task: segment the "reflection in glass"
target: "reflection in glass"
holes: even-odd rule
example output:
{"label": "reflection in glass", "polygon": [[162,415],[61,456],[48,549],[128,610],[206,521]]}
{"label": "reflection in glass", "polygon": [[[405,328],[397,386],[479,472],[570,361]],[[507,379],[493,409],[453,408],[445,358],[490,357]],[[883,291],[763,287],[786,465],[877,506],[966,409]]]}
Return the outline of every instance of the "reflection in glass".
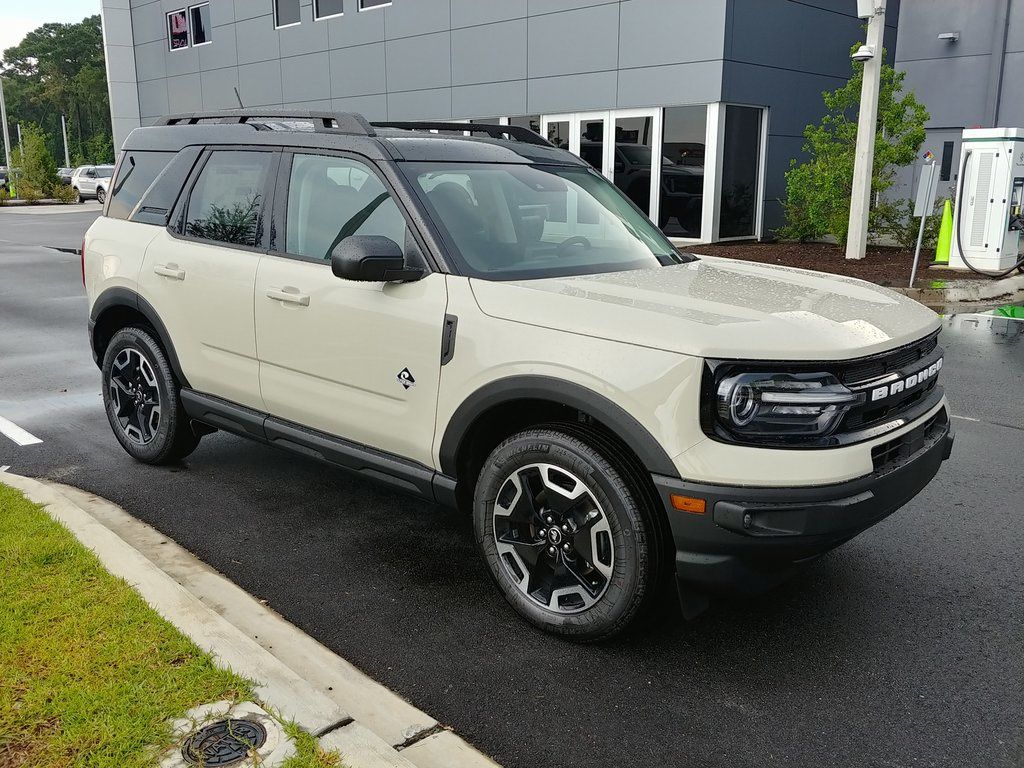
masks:
{"label": "reflection in glass", "polygon": [[566,121],[548,123],[547,138],[550,143],[559,148],[569,150],[569,129],[570,123]]}
{"label": "reflection in glass", "polygon": [[532,115],[528,116],[515,116],[509,118],[509,125],[514,126],[524,127],[536,133],[541,134],[541,119],[539,115]]}
{"label": "reflection in glass", "polygon": [[706,106],[668,107],[665,111],[659,225],[667,235],[678,237],[701,238],[707,113]]}
{"label": "reflection in glass", "polygon": [[650,207],[651,176],[653,164],[653,118],[649,117],[617,118],[615,125],[614,182],[639,208],[649,215]]}
{"label": "reflection in glass", "polygon": [[723,165],[720,203],[719,234],[721,238],[755,236],[757,204],[756,198],[758,182],[762,111],[758,108],[728,105],[726,109],[725,128],[722,145]]}
{"label": "reflection in glass", "polygon": [[599,172],[603,172],[604,136],[604,119],[593,119],[591,120],[582,120],[580,124],[581,137],[580,146],[580,157],[592,166]]}
{"label": "reflection in glass", "polygon": [[272,157],[270,152],[214,151],[189,196],[184,230],[186,235],[207,240],[254,247],[262,240],[262,202],[267,173]]}

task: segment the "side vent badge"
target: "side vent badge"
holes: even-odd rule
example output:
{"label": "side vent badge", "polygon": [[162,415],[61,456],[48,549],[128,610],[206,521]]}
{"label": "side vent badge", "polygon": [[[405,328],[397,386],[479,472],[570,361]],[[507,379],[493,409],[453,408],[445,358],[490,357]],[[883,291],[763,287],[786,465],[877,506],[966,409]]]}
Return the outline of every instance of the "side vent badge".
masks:
{"label": "side vent badge", "polygon": [[405,368],[397,374],[397,382],[402,385],[405,390],[407,390],[414,386],[416,382],[412,374],[408,368]]}

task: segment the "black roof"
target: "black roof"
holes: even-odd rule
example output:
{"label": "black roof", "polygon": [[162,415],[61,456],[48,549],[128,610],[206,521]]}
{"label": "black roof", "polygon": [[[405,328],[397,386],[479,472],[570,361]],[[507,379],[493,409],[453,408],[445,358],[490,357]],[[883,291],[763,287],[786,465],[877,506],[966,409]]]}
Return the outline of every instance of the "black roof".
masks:
{"label": "black roof", "polygon": [[[133,130],[124,143],[124,150],[177,151],[194,145],[234,145],[349,150],[377,160],[586,165],[583,161],[566,151],[556,148],[537,134],[525,128],[510,126],[433,122],[369,123],[359,114],[345,113],[262,109],[258,110],[229,110],[169,116],[159,119],[155,125]],[[450,131],[459,133],[435,133],[431,131]],[[460,135],[464,131],[472,132],[470,136]]]}

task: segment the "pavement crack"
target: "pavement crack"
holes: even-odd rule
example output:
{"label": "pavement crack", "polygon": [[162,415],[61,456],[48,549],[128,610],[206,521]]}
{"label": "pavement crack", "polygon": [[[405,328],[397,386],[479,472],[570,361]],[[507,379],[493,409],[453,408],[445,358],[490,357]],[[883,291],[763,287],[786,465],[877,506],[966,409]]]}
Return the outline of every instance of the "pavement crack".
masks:
{"label": "pavement crack", "polygon": [[355,722],[354,718],[347,716],[337,721],[328,725],[313,734],[317,739],[327,734],[349,725]]}

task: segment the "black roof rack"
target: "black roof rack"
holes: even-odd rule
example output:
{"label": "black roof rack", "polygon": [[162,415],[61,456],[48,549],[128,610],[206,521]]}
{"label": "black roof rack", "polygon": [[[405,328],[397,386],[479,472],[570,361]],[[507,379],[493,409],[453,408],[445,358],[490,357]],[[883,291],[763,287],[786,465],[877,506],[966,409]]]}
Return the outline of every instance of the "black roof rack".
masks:
{"label": "black roof rack", "polygon": [[353,113],[318,111],[299,111],[269,108],[271,109],[233,109],[216,111],[176,114],[157,119],[156,126],[170,126],[193,125],[212,122],[222,124],[244,124],[269,120],[311,122],[315,132],[341,133],[368,136],[376,136],[375,131],[362,115]]}
{"label": "black roof rack", "polygon": [[484,133],[495,139],[503,139],[507,136],[519,142],[549,147],[553,145],[541,136],[528,128],[519,126],[471,123],[441,122],[410,122],[374,122],[370,125],[375,128],[383,128],[420,131],[446,131],[476,133]]}

